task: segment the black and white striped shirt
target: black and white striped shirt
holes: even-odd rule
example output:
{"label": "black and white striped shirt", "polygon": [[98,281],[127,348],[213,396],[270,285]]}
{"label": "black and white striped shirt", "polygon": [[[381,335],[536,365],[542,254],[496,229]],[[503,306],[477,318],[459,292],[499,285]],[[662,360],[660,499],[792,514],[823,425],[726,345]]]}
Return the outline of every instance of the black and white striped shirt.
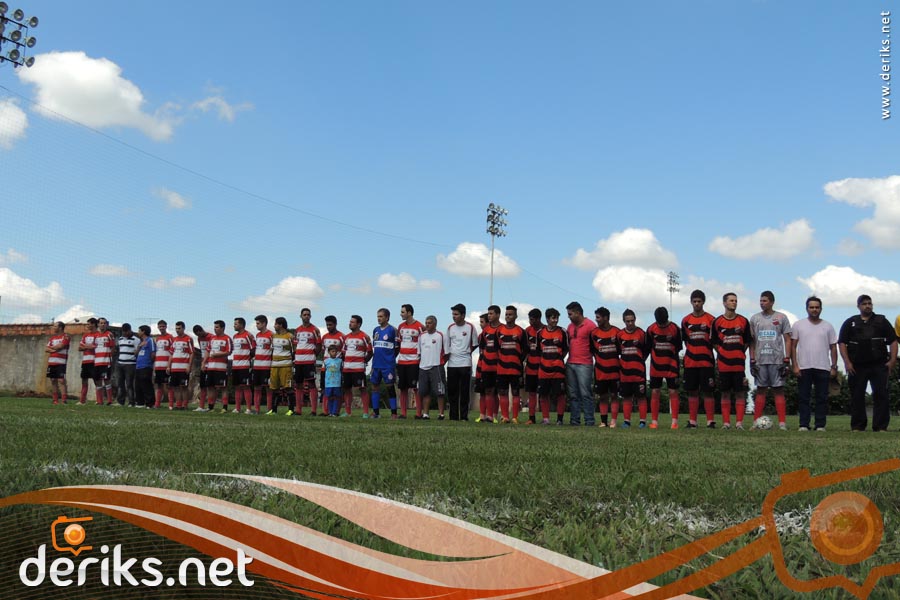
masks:
{"label": "black and white striped shirt", "polygon": [[118,364],[123,365],[135,365],[140,338],[134,334],[131,338],[123,336],[118,338],[117,342],[118,348]]}

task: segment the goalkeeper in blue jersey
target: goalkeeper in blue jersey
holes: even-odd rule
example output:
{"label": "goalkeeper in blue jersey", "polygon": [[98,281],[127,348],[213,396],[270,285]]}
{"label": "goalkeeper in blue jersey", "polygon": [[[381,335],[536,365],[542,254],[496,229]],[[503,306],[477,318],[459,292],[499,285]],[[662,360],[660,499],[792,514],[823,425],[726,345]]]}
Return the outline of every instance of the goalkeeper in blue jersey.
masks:
{"label": "goalkeeper in blue jersey", "polygon": [[377,313],[378,326],[373,330],[372,339],[374,351],[370,380],[371,386],[371,396],[374,418],[379,418],[380,404],[382,393],[386,393],[388,397],[388,405],[391,411],[391,419],[397,419],[396,369],[396,358],[399,353],[400,341],[396,329],[389,324],[390,312],[388,308],[380,308]]}

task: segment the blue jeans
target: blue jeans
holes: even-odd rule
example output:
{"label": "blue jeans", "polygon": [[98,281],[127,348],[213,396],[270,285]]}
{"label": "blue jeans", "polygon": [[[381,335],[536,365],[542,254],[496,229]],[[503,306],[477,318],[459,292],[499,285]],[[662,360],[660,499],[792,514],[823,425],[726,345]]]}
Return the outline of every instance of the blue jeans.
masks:
{"label": "blue jeans", "polygon": [[587,364],[568,364],[566,368],[566,380],[567,390],[570,406],[570,424],[580,426],[583,412],[585,425],[590,426],[595,425],[594,401],[592,391],[593,365]]}
{"label": "blue jeans", "polygon": [[828,391],[830,371],[818,369],[803,369],[800,373],[798,393],[799,397],[799,415],[800,427],[810,427],[810,405],[811,389],[815,387],[815,428],[824,428],[826,424]]}

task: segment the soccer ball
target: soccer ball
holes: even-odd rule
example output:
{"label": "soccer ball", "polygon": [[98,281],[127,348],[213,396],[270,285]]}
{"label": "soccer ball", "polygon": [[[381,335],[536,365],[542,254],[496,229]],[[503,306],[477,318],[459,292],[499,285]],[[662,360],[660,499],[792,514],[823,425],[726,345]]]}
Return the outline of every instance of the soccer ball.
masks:
{"label": "soccer ball", "polygon": [[754,423],[754,428],[762,430],[767,430],[772,428],[773,423],[770,417],[765,415],[758,418]]}

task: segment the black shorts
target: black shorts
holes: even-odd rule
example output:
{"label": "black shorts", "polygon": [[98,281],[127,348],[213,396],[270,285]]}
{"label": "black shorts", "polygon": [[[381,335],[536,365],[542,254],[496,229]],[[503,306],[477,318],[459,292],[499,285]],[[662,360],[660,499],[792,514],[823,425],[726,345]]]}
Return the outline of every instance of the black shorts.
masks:
{"label": "black shorts", "polygon": [[89,379],[93,379],[94,366],[93,363],[86,363],[88,364],[82,363],[80,370],[80,378],[84,380]]}
{"label": "black shorts", "polygon": [[66,365],[48,365],[46,375],[47,378],[54,379],[64,379],[66,372]]}
{"label": "black shorts", "polygon": [[250,385],[251,377],[251,373],[250,369],[238,369],[232,371],[232,384],[235,386],[246,386]]}
{"label": "black shorts", "polygon": [[185,371],[176,371],[171,373],[169,377],[168,384],[172,387],[187,387],[189,380],[189,373]]}
{"label": "black shorts", "polygon": [[715,373],[713,367],[693,367],[684,369],[684,388],[686,392],[701,390],[704,392],[712,392],[715,388]]}
{"label": "black shorts", "polygon": [[342,384],[344,389],[351,389],[355,387],[366,387],[366,377],[364,372],[344,372],[342,375]]}
{"label": "black shorts", "polygon": [[744,372],[740,371],[734,372],[719,372],[719,388],[721,392],[725,392],[729,391],[740,392],[746,391],[745,379]]}
{"label": "black shorts", "polygon": [[678,377],[655,377],[651,376],[649,382],[650,389],[661,389],[663,380],[666,380],[668,391],[677,391],[680,386],[680,382]]}
{"label": "black shorts", "polygon": [[96,381],[101,381],[106,382],[110,381],[110,367],[107,365],[100,366],[95,364],[92,371],[92,378]]}
{"label": "black shorts", "polygon": [[164,385],[169,383],[170,377],[166,370],[161,369],[154,371],[154,383],[157,385]]}
{"label": "black shorts", "polygon": [[495,390],[497,383],[497,375],[495,371],[482,371],[481,375],[481,379],[482,389],[486,391]]}
{"label": "black shorts", "polygon": [[530,375],[525,375],[525,388],[526,392],[533,393],[537,393],[538,389],[539,380],[537,375],[532,375],[528,374]]}
{"label": "black shorts", "polygon": [[293,367],[293,381],[297,384],[301,384],[307,381],[315,381],[316,371],[316,364],[295,364]]}
{"label": "black shorts", "polygon": [[611,394],[617,394],[620,382],[616,379],[609,379],[605,380],[595,380],[595,392],[600,395]]}
{"label": "black shorts", "polygon": [[565,394],[565,380],[560,378],[555,379],[539,379],[539,394],[542,396],[549,396],[555,400],[560,395]]}
{"label": "black shorts", "polygon": [[269,386],[270,378],[270,369],[254,369],[251,373],[251,385],[255,387]]}
{"label": "black shorts", "polygon": [[201,370],[198,376],[198,382],[200,388],[206,388],[211,387],[209,376],[209,372]]}
{"label": "black shorts", "polygon": [[520,387],[522,387],[521,375],[505,375],[498,374],[496,377],[496,385],[498,392],[504,393],[509,389],[511,389],[514,396],[518,396],[520,393]]}
{"label": "black shorts", "polygon": [[645,396],[645,382],[619,382],[619,395],[623,398],[628,398],[640,396]]}
{"label": "black shorts", "polygon": [[227,373],[224,371],[207,371],[206,373],[207,387],[225,387],[227,384]]}
{"label": "black shorts", "polygon": [[397,364],[397,376],[398,388],[401,390],[416,389],[418,385],[419,366],[416,364],[411,365],[401,364]]}

